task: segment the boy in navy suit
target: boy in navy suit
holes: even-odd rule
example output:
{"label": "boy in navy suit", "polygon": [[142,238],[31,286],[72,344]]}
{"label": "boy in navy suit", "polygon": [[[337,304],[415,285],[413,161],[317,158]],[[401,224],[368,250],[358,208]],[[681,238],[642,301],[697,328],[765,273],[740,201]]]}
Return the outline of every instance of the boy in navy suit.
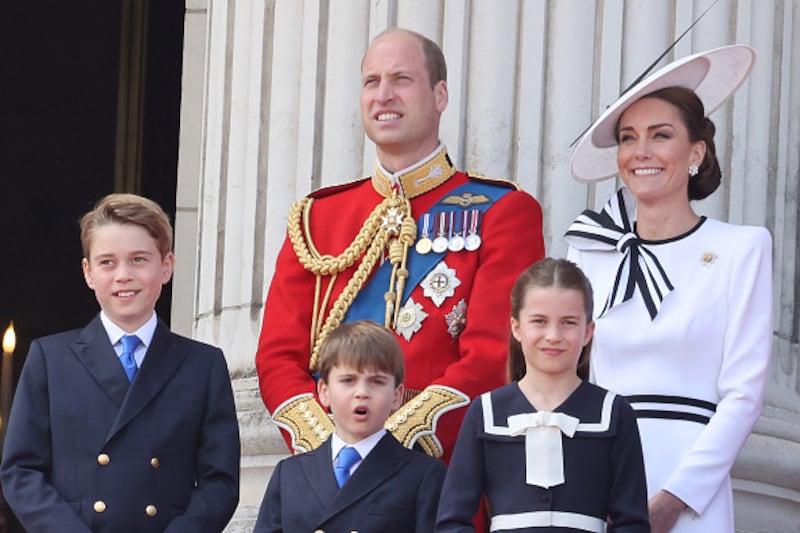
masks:
{"label": "boy in navy suit", "polygon": [[445,474],[444,463],[423,453],[405,448],[383,427],[389,415],[401,405],[403,396],[404,364],[402,349],[391,331],[371,321],[357,321],[340,325],[329,336],[321,349],[317,392],[322,405],[331,410],[336,431],[324,444],[310,452],[288,458],[278,463],[268,485],[258,517],[255,533],[286,533],[320,531],[331,533],[347,532],[418,533],[433,531],[440,490]]}
{"label": "boy in navy suit", "polygon": [[238,504],[240,443],[229,373],[221,350],[174,334],[157,318],[153,307],[173,272],[172,229],[167,216],[156,203],[136,195],[112,193],[81,219],[82,265],[86,283],[94,292],[102,311],[86,328],[45,337],[33,342],[24,366],[11,412],[0,474],[6,499],[24,527],[30,532],[221,532]]}

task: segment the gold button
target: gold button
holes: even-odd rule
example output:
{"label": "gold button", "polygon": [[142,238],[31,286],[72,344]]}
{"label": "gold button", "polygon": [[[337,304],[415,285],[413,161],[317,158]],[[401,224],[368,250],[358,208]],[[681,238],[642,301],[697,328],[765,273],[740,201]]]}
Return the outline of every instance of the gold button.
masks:
{"label": "gold button", "polygon": [[99,500],[94,503],[93,508],[95,512],[99,513],[103,513],[106,509],[106,503],[101,500]]}
{"label": "gold button", "polygon": [[157,508],[153,505],[149,505],[145,507],[145,512],[148,516],[152,517],[156,515],[157,513]]}
{"label": "gold button", "polygon": [[153,469],[158,468],[160,465],[159,459],[157,457],[153,457],[150,461],[150,464]]}
{"label": "gold button", "polygon": [[108,465],[110,461],[110,457],[106,454],[103,453],[98,455],[97,460],[98,464],[103,465],[103,466]]}

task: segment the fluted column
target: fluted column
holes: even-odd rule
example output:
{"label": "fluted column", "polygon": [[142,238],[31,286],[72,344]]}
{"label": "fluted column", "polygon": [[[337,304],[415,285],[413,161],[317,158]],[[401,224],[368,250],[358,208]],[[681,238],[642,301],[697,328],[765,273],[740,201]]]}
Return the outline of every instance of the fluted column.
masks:
{"label": "fluted column", "polygon": [[[588,187],[569,178],[570,143],[712,2],[708,0],[641,1],[449,0],[443,3],[420,0],[187,0],[176,226],[177,267],[173,292],[173,324],[178,331],[223,347],[232,375],[243,442],[241,506],[228,531],[250,531],[271,468],[288,451],[260,401],[254,360],[264,301],[286,226],[289,204],[317,187],[341,183],[372,172],[375,147],[363,136],[359,110],[360,62],[371,37],[397,24],[421,32],[441,44],[448,61],[450,103],[442,118],[441,136],[459,167],[515,180],[543,203],[547,253],[558,257],[567,250],[561,236],[574,215],[587,207],[599,207],[616,186],[613,180]],[[800,179],[800,51],[800,6],[796,0],[721,0],[660,64],[712,47],[738,42],[753,45],[758,57],[753,74],[732,101],[712,115],[718,128],[717,145],[725,177],[721,189],[697,207],[704,214],[734,222],[767,226],[775,239],[775,345],[763,414],[734,469],[737,528],[742,531],[788,531],[800,513],[800,317],[798,313],[798,183]]]}

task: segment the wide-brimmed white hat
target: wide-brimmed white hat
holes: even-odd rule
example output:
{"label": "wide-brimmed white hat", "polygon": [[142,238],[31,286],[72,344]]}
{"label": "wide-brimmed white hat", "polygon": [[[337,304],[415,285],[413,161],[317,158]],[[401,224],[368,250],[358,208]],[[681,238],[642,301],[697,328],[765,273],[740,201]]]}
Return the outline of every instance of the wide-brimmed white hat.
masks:
{"label": "wide-brimmed white hat", "polygon": [[599,117],[581,139],[571,158],[570,169],[573,177],[580,182],[595,182],[617,175],[616,151],[617,143],[615,128],[622,113],[633,103],[641,97],[666,87],[678,86],[693,89],[704,105],[706,115],[710,114],[728,99],[743,83],[752,69],[755,58],[755,51],[747,45],[731,45],[688,56],[670,63],[647,77],[627,91]]}

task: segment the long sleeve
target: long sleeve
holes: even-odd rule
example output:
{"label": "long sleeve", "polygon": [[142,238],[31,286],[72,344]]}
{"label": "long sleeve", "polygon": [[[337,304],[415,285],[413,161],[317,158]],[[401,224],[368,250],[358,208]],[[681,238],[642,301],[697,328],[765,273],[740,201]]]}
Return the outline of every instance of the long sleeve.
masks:
{"label": "long sleeve", "polygon": [[78,515],[79,501],[71,506],[49,481],[53,463],[53,452],[51,448],[48,376],[48,370],[39,341],[34,341],[31,345],[16,391],[3,450],[3,459],[0,475],[6,500],[26,530],[41,532],[59,531],[86,532],[90,531]]}
{"label": "long sleeve", "polygon": [[724,314],[726,323],[721,364],[716,382],[720,400],[709,422],[665,484],[663,488],[680,498],[699,514],[703,512],[729,474],[734,462],[760,414],[772,342],[772,288],[771,237],[765,228],[742,228],[736,245],[741,251],[727,282],[728,297],[726,308],[719,310]]}
{"label": "long sleeve", "polygon": [[483,492],[485,465],[480,441],[477,432],[481,424],[480,400],[475,400],[468,409],[463,421],[443,486],[436,521],[436,533],[466,533],[475,531],[472,519],[478,509]]}
{"label": "long sleeve", "polygon": [[283,533],[281,491],[280,491],[282,471],[282,462],[278,462],[271,476],[261,503],[254,531],[254,533]]}
{"label": "long sleeve", "polygon": [[617,427],[617,433],[614,440],[611,456],[611,473],[610,492],[608,496],[609,508],[609,520],[608,533],[650,533],[650,527],[646,494],[646,479],[640,438],[633,409],[619,396],[616,400],[615,416]]}
{"label": "long sleeve", "polygon": [[171,521],[166,531],[193,533],[205,532],[212,533],[222,531],[233,514],[239,501],[239,478],[241,453],[238,424],[228,370],[222,353],[217,349],[217,354],[207,377],[205,413],[200,427],[195,455],[196,484],[191,493],[186,512]]}

